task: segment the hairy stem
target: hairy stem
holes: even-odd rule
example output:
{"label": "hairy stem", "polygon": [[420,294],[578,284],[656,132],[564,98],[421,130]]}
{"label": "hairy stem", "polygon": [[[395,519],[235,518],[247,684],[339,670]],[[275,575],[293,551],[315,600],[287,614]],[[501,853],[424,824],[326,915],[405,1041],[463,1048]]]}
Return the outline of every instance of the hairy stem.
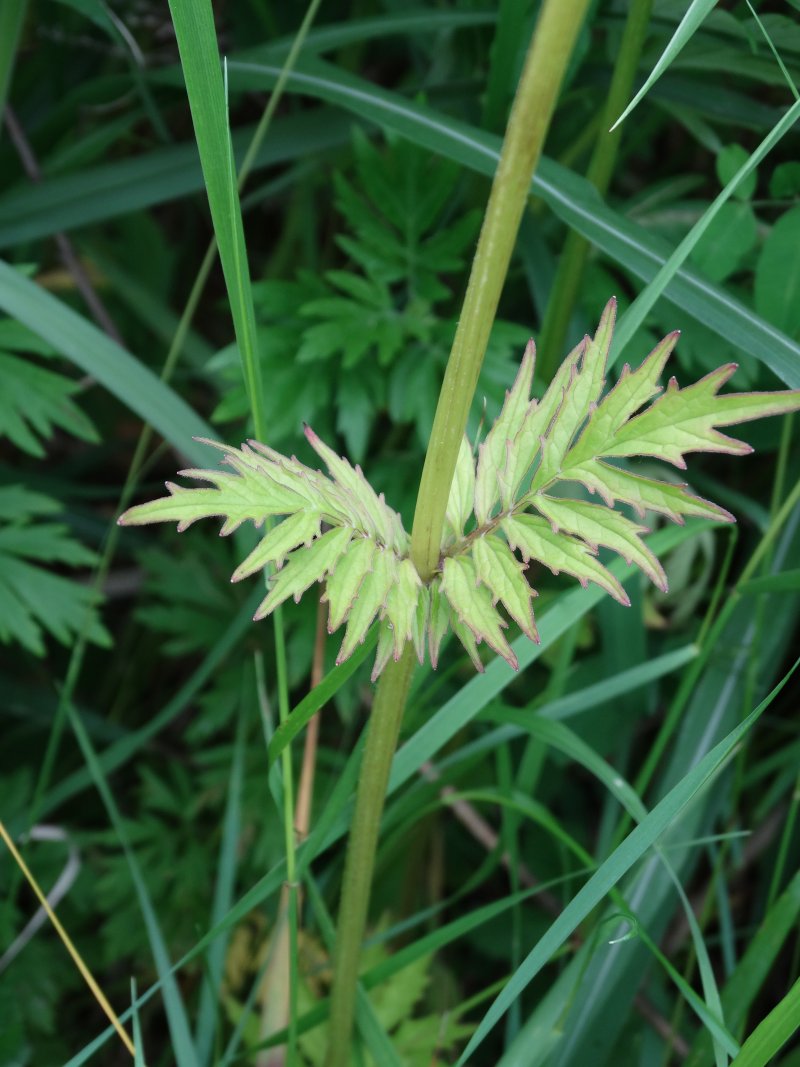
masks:
{"label": "hairy stem", "polygon": [[383,804],[414,666],[414,651],[408,645],[399,662],[390,662],[381,676],[369,720],[345,864],[337,933],[326,1067],[348,1067],[350,1059],[349,1049],[355,1005],[361,945],[365,929]]}
{"label": "hairy stem", "polygon": [[[530,46],[509,121],[439,399],[420,484],[412,534],[411,557],[423,581],[429,581],[438,564],[446,506],[460,444],[525,204],[570,54],[589,0],[545,0]],[[337,933],[326,1067],[347,1067],[350,1062],[350,1046],[361,946],[366,924],[379,829],[388,780],[413,671],[413,652],[408,648],[399,662],[389,664],[380,679],[368,728],[346,860]]]}
{"label": "hairy stem", "polygon": [[[586,176],[603,196],[607,192],[616,163],[622,126],[609,133],[609,128],[628,102],[650,19],[652,0],[631,0],[616,65],[599,126],[599,131]],[[552,291],[540,333],[539,350],[539,368],[544,381],[549,381],[559,364],[560,354],[565,347],[569,322],[580,288],[589,247],[588,241],[574,230],[570,230],[559,259]]]}
{"label": "hairy stem", "polygon": [[589,0],[546,0],[529,48],[508,125],[473,263],[461,313],[443,381],[423,469],[412,531],[412,558],[421,577],[428,582],[437,566],[447,501],[460,446],[498,304],[534,172],[540,156],[566,66]]}

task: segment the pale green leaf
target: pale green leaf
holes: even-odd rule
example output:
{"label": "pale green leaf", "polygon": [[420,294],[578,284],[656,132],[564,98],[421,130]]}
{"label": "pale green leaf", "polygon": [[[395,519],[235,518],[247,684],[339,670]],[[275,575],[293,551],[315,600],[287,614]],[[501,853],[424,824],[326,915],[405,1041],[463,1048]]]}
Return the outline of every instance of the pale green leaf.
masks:
{"label": "pale green leaf", "polygon": [[374,542],[366,538],[358,538],[349,546],[348,550],[340,559],[328,580],[323,598],[329,605],[328,631],[333,632],[338,628],[347,616],[358,593],[364,577],[371,568],[376,549]]}
{"label": "pale green leaf", "polygon": [[281,566],[286,556],[300,544],[309,545],[319,535],[321,519],[319,513],[305,510],[300,510],[274,527],[234,572],[231,580],[235,582],[255,573],[271,563]]}
{"label": "pale green leaf", "polygon": [[495,601],[500,600],[508,613],[532,641],[538,641],[538,634],[534,623],[531,600],[535,594],[525,578],[525,567],[516,559],[506,543],[496,536],[486,535],[476,539],[472,547],[472,555],[478,580],[489,588]]}
{"label": "pale green leaf", "polygon": [[456,539],[462,536],[466,522],[472,510],[475,487],[475,464],[468,438],[464,435],[462,439],[456,466],[450,490],[446,512],[446,517]]}
{"label": "pale green leaf", "polygon": [[388,547],[401,550],[404,546],[395,544],[395,531],[389,510],[382,498],[377,496],[358,466],[353,468],[347,460],[339,456],[320,440],[310,427],[305,426],[305,435],[311,445],[325,462],[333,478],[347,493],[352,510],[361,520],[365,534],[375,538]]}
{"label": "pale green leaf", "polygon": [[450,624],[450,610],[441,588],[441,579],[437,575],[431,583],[430,587],[429,630],[428,636],[431,665],[435,670],[438,665],[439,653],[442,641]]}
{"label": "pale green leaf", "polygon": [[621,514],[607,507],[579,500],[569,500],[539,494],[531,498],[531,503],[550,523],[555,532],[561,531],[581,537],[594,551],[600,545],[610,548],[630,563],[637,565],[661,591],[667,591],[667,578],[658,560],[642,541],[638,534],[648,531],[646,527],[634,523]]}
{"label": "pale green leaf", "polygon": [[180,473],[186,477],[210,483],[214,488],[187,488],[168,482],[169,496],[129,509],[118,520],[123,526],[176,521],[180,532],[201,518],[220,517],[225,519],[221,532],[229,534],[247,520],[259,525],[270,516],[291,514],[303,507],[307,502],[300,476],[290,479],[281,476],[280,468],[245,452],[208,441],[225,454],[223,462],[237,471],[232,474],[222,470],[187,470]]}
{"label": "pale green leaf", "polygon": [[542,437],[549,429],[562,403],[565,391],[585,348],[585,338],[569,354],[561,365],[541,400],[530,404],[524,418],[522,426],[511,444],[506,465],[501,476],[501,488],[504,508],[509,506],[525,476],[532,466],[541,448]]}
{"label": "pale green leaf", "polygon": [[389,591],[386,599],[385,616],[391,624],[394,636],[394,658],[399,659],[406,641],[412,641],[419,594],[422,583],[416,568],[410,559],[406,558],[397,564],[396,577]]}
{"label": "pale green leaf", "polygon": [[555,575],[563,571],[575,576],[584,587],[590,580],[602,587],[621,603],[628,606],[629,600],[622,587],[610,572],[600,564],[585,544],[564,534],[556,534],[545,520],[529,515],[505,518],[501,525],[512,548],[519,549],[526,560],[534,559],[548,567]]}
{"label": "pale green leaf", "polygon": [[430,609],[430,594],[428,586],[420,585],[418,592],[417,602],[412,625],[412,640],[420,665],[424,662],[425,643]]}
{"label": "pale green leaf", "polygon": [[616,320],[617,304],[616,298],[612,297],[605,305],[594,337],[587,342],[583,360],[582,373],[587,379],[587,390],[590,397],[589,406],[596,404],[600,397],[605,383],[606,368]]}
{"label": "pale green leaf", "polygon": [[491,595],[484,586],[479,585],[475,567],[470,558],[459,556],[445,558],[443,570],[442,589],[458,619],[469,628],[478,640],[482,640],[507,661],[515,670],[518,666],[518,662],[502,631],[506,624],[493,605]]}
{"label": "pale green leaf", "polygon": [[511,390],[507,391],[502,410],[480,447],[474,496],[474,508],[478,525],[485,524],[499,498],[498,472],[506,466],[509,442],[514,440],[520,430],[529,407],[535,362],[535,345],[532,339],[527,346],[516,378]]}
{"label": "pale green leaf", "polygon": [[352,512],[347,496],[339,485],[319,472],[305,466],[294,457],[286,457],[258,441],[252,440],[240,450],[227,449],[226,462],[246,476],[249,470],[254,470],[266,476],[269,480],[301,499],[305,505],[324,509],[326,520],[336,524],[351,525]]}
{"label": "pale green leaf", "polygon": [[684,452],[705,451],[743,455],[753,451],[749,445],[720,433],[714,428],[797,410],[800,406],[800,390],[771,393],[748,393],[717,396],[717,391],[735,372],[736,364],[728,364],[707,375],[693,385],[680,389],[675,379],[671,379],[666,391],[653,405],[619,430],[612,445],[606,447],[603,454],[609,456],[655,456],[680,468],[685,468]]}
{"label": "pale green leaf", "polygon": [[592,413],[584,431],[565,459],[565,468],[601,454],[629,418],[663,389],[658,383],[665,365],[679,338],[679,332],[673,332],[659,342],[635,372],[626,364],[617,383]]}
{"label": "pale green leaf", "polygon": [[374,683],[378,678],[392,657],[395,645],[394,638],[394,633],[391,627],[387,621],[382,621],[378,628],[378,637],[376,655],[371,676],[371,679]]}
{"label": "pale green leaf", "polygon": [[587,460],[562,473],[565,479],[582,483],[590,492],[598,494],[610,508],[616,500],[628,502],[641,517],[649,510],[663,514],[675,522],[682,523],[685,515],[717,521],[734,521],[734,517],[724,509],[691,493],[684,484],[675,484],[641,476],[597,460]]}
{"label": "pale green leaf", "polygon": [[269,593],[259,607],[254,617],[257,620],[265,617],[280,604],[292,596],[298,601],[302,593],[314,583],[322,580],[335,566],[337,561],[349,544],[354,532],[346,528],[334,528],[323,535],[308,548],[301,548],[290,554],[285,564],[272,579]]}
{"label": "pale green leaf", "polygon": [[452,628],[455,634],[467,653],[474,667],[479,673],[483,673],[485,669],[482,661],[480,655],[475,637],[472,631],[458,616],[453,610],[448,609],[449,624]]}
{"label": "pale green leaf", "polygon": [[359,591],[350,611],[344,638],[336,660],[337,665],[346,660],[363,640],[376,615],[384,606],[390,589],[397,576],[397,560],[390,550],[377,548],[374,555],[372,570],[365,575]]}
{"label": "pale green leaf", "polygon": [[612,299],[606,307],[597,334],[600,341],[585,338],[580,369],[573,367],[564,389],[563,399],[542,442],[542,454],[540,464],[532,483],[532,488],[536,490],[546,486],[560,474],[562,462],[574,438],[599,400],[604,383],[605,365],[608,354],[616,309],[616,301]]}

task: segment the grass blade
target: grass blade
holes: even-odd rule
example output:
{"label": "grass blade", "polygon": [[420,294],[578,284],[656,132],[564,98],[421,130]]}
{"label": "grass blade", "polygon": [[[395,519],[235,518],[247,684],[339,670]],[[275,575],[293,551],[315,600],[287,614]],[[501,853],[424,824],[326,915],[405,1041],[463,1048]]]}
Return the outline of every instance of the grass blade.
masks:
{"label": "grass blade", "polygon": [[256,438],[266,440],[260,365],[258,357],[257,334],[246,245],[228,120],[227,89],[221,68],[212,8],[208,0],[171,0],[170,5],[214,230],[226,284],[235,332],[254,418]]}
{"label": "grass blade", "polygon": [[[244,700],[239,712],[221,839],[214,896],[210,923],[215,926],[230,909],[236,880],[237,852],[241,827],[241,807],[244,770],[244,750],[247,719]],[[206,976],[201,995],[195,1041],[199,1064],[210,1063],[212,1055],[212,1046],[218,1023],[221,984],[228,938],[222,936],[210,946],[207,959]]]}
{"label": "grass blade", "polygon": [[6,263],[0,260],[0,308],[27,326],[104,387],[155,429],[181,454],[200,466],[208,462],[208,449],[194,441],[193,437],[214,437],[213,431],[180,397],[151,371],[85,319]]}
{"label": "grass blade", "polygon": [[673,824],[693,798],[711,779],[790,678],[799,664],[799,659],[785,677],[757,707],[682,778],[615,850],[570,902],[531,951],[488,1011],[458,1062],[458,1067],[464,1064],[509,1007],[578,925],[618,882],[627,871],[650,849],[665,830]]}
{"label": "grass blade", "polygon": [[629,115],[673,61],[693,35],[716,4],[716,0],[691,0],[688,9],[669,42],[642,86],[629,104],[611,128],[612,131]]}
{"label": "grass blade", "polygon": [[68,701],[66,708],[70,723],[126,857],[142,913],[162,988],[171,1039],[172,1052],[179,1067],[198,1067],[184,1005],[180,994],[155,911],[143,876],[137,860],[129,842],[125,825],[104,775],[89,737],[74,706]]}
{"label": "grass blade", "polygon": [[[392,130],[411,141],[487,176],[494,174],[499,156],[499,139],[392,92],[387,91],[321,62],[306,63],[289,78],[289,89],[341,106],[370,122]],[[605,205],[589,182],[551,160],[542,157],[531,188],[562,219],[607,255],[645,281],[650,281],[675,250],[666,243]],[[663,294],[673,305],[725,338],[737,349],[745,350],[771,368],[790,388],[800,387],[800,345],[723,290],[684,267],[678,271]],[[275,82],[281,69],[270,65],[231,62],[231,77],[244,87],[261,88]]]}
{"label": "grass blade", "polygon": [[771,1062],[775,1055],[797,1030],[800,1023],[800,979],[798,979],[787,994],[762,1021],[744,1043],[740,1052],[733,1061],[732,1067],[762,1067]]}
{"label": "grass blade", "polygon": [[648,284],[637,296],[633,303],[619,320],[608,359],[608,366],[613,365],[679,269],[685,262],[725,203],[729,200],[741,183],[756,167],[785,134],[790,131],[800,117],[800,101],[797,101],[750,155],[747,161],[743,164]]}

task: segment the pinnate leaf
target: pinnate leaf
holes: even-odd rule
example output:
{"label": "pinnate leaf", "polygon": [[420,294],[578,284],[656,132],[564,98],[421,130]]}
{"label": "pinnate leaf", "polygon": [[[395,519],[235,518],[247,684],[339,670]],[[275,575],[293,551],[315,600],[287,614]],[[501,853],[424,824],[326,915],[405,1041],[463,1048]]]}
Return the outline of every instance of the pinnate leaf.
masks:
{"label": "pinnate leaf", "polygon": [[527,346],[514,384],[508,392],[501,413],[480,446],[474,494],[474,507],[477,523],[481,525],[486,523],[499,497],[499,484],[498,473],[506,465],[509,445],[520,431],[529,405],[535,362],[535,345],[532,339]]}
{"label": "pinnate leaf", "polygon": [[720,433],[715,428],[796,410],[798,406],[798,392],[729,394],[717,397],[717,391],[737,369],[735,364],[728,364],[709,374],[693,385],[681,390],[673,377],[665,393],[648,409],[634,418],[617,432],[613,444],[605,448],[603,454],[609,456],[655,456],[685,470],[684,453],[697,451],[718,452],[743,455],[753,451],[749,445]]}
{"label": "pinnate leaf", "polygon": [[[602,397],[616,310],[614,299],[605,308],[594,336],[584,338],[566,358],[540,400],[531,399],[535,351],[531,341],[499,416],[479,448],[477,464],[468,439],[463,439],[448,500],[439,568],[424,585],[410,557],[411,543],[399,517],[371,487],[363,474],[306,428],[306,438],[325,464],[327,475],[254,441],[237,449],[221,444],[222,469],[184,471],[183,475],[206,484],[191,489],[168,483],[169,496],[131,509],[119,520],[124,524],[176,521],[181,531],[199,518],[220,516],[224,535],[248,520],[259,526],[281,517],[233,574],[235,581],[270,565],[278,568],[256,616],[261,619],[289,597],[297,599],[312,583],[326,580],[330,632],[347,623],[337,663],[351,656],[377,618],[380,628],[373,678],[411,642],[422,662],[426,642],[435,668],[447,630],[452,628],[478,670],[483,669],[478,646],[482,641],[516,668],[517,660],[505,634],[510,619],[533,640],[537,640],[528,573],[531,561],[598,585],[624,605],[629,601],[620,583],[596,557],[601,545],[638,567],[659,588],[666,589],[664,569],[642,538],[648,528],[614,508],[620,502],[643,518],[651,511],[682,523],[687,515],[721,522],[734,519],[726,510],[693,494],[686,485],[647,476],[626,468],[636,456],[653,457],[682,468],[685,454],[697,451],[745,454],[750,446],[721,433],[717,428],[800,409],[800,392],[718,394],[736,368],[728,364],[682,390],[673,378],[664,391],[659,381],[679,335],[665,336],[635,371],[626,365],[616,384]],[[566,495],[579,483],[596,498],[593,502]]]}
{"label": "pinnate leaf", "polygon": [[529,515],[522,515],[503,520],[502,526],[511,546],[520,551],[524,559],[543,563],[555,574],[566,572],[577,578],[584,587],[590,580],[603,588],[622,604],[629,605],[629,599],[615,577],[597,561],[589,547],[581,541],[562,533],[556,533],[545,520]]}
{"label": "pinnate leaf", "polygon": [[399,659],[405,644],[413,639],[415,618],[417,611],[417,602],[422,583],[417,571],[410,559],[404,559],[396,566],[396,577],[387,594],[385,614],[391,625],[394,637],[394,659]]}
{"label": "pinnate leaf", "polygon": [[232,581],[236,582],[259,571],[273,563],[280,567],[288,554],[300,544],[309,545],[319,535],[321,519],[318,512],[300,510],[271,529],[259,544],[233,573]]}
{"label": "pinnate leaf", "polygon": [[465,434],[462,439],[453,480],[451,486],[446,513],[446,518],[452,530],[455,539],[459,539],[463,533],[465,525],[472,511],[475,486],[475,466],[471,447]]}
{"label": "pinnate leaf", "polygon": [[274,577],[268,594],[257,610],[255,619],[264,618],[280,604],[292,596],[297,602],[303,593],[313,584],[324,579],[328,573],[332,571],[338,559],[346,549],[353,535],[351,530],[340,527],[331,530],[324,534],[309,547],[298,550],[290,554],[285,565]]}
{"label": "pinnate leaf", "polygon": [[516,670],[517,660],[502,631],[506,624],[493,605],[491,595],[484,586],[479,586],[474,563],[466,555],[444,559],[442,589],[459,621],[468,627],[476,639],[484,641]]}
{"label": "pinnate leaf", "polygon": [[733,517],[728,511],[689,492],[684,484],[676,484],[641,476],[592,458],[563,472],[564,479],[582,482],[590,492],[598,494],[610,508],[618,500],[629,504],[642,518],[648,510],[663,514],[676,523],[683,523],[685,516],[728,522],[733,521]]}
{"label": "pinnate leaf", "polygon": [[438,666],[439,655],[442,641],[450,625],[450,612],[448,604],[442,590],[440,576],[435,576],[429,588],[430,594],[429,625],[428,639],[431,663],[434,669]]}
{"label": "pinnate leaf", "polygon": [[338,628],[347,616],[359,591],[362,582],[367,572],[371,570],[373,558],[376,550],[374,542],[366,538],[362,538],[355,541],[350,547],[348,552],[342,557],[328,581],[323,599],[329,603],[329,615],[328,629],[331,633]]}
{"label": "pinnate leaf", "polygon": [[493,535],[485,535],[476,539],[472,547],[472,554],[478,579],[489,589],[495,602],[501,601],[509,615],[532,640],[538,641],[538,634],[534,623],[531,599],[535,594],[524,576],[525,568],[516,558],[504,541]]}
{"label": "pinnate leaf", "polygon": [[397,563],[393,553],[379,548],[374,555],[372,570],[365,575],[360,589],[350,611],[344,639],[337,658],[337,664],[346,660],[363,640],[376,615],[384,606],[390,589],[396,578]]}
{"label": "pinnate leaf", "polygon": [[596,550],[599,545],[611,548],[628,562],[636,564],[651,580],[656,586],[665,591],[667,587],[666,576],[658,560],[642,541],[639,535],[648,529],[633,522],[621,514],[609,508],[579,500],[566,500],[539,494],[532,498],[532,502],[541,515],[549,521],[554,532],[561,530],[581,538],[591,549]]}

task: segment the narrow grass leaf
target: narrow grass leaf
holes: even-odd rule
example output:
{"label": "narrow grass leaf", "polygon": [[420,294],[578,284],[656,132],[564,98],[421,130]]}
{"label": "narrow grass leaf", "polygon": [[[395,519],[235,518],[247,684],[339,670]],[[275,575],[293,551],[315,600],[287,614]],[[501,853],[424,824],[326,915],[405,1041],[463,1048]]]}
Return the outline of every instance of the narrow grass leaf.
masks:
{"label": "narrow grass leaf", "polygon": [[211,436],[214,432],[175,392],[147,368],[88,321],[6,263],[0,260],[0,308],[27,326],[38,336],[48,341],[57,352],[73,362],[156,430],[181,454],[199,464],[207,452],[194,438]]}
{"label": "narrow grass leaf", "polygon": [[146,1063],[140,1021],[137,1004],[137,986],[135,978],[131,978],[132,1019],[133,1039],[135,1048],[134,1067],[146,1067]]}
{"label": "narrow grass leaf", "polygon": [[612,132],[627,117],[674,60],[702,23],[708,14],[716,6],[716,0],[691,0],[689,7],[663,52],[642,86],[629,104],[611,128]]}
{"label": "narrow grass leaf", "polygon": [[[752,937],[744,954],[722,992],[722,1003],[729,1026],[735,1033],[743,1026],[754,1001],[763,988],[775,964],[776,958],[795,929],[800,915],[800,872],[798,872],[764,918],[758,929]],[[687,1067],[704,1067],[708,1062],[710,1054],[710,1041],[708,1033],[701,1033],[696,1039],[685,1062]]]}
{"label": "narrow grass leaf", "polygon": [[800,979],[798,979],[787,994],[762,1021],[748,1038],[733,1061],[731,1067],[766,1067],[782,1047],[796,1032],[800,1024]]}
{"label": "narrow grass leaf", "polygon": [[[216,926],[232,906],[238,862],[238,850],[241,827],[241,812],[246,728],[247,720],[245,702],[239,710],[218,859],[210,925]],[[223,973],[228,940],[223,934],[210,946],[206,962],[205,975],[198,1011],[195,1044],[198,1060],[201,1065],[211,1063],[214,1040],[219,1022],[221,1007]]]}
{"label": "narrow grass leaf", "polygon": [[374,626],[363,643],[350,658],[326,674],[319,684],[310,691],[291,712],[287,720],[276,729],[270,742],[268,752],[270,762],[274,762],[284,750],[323,706],[330,701],[335,694],[345,683],[368,657],[374,649],[378,634],[378,627]]}
{"label": "narrow grass leaf", "polygon": [[[500,139],[354,76],[317,60],[292,73],[288,89],[342,106],[368,121],[393,130],[417,144],[491,177],[499,160]],[[649,282],[674,251],[668,244],[605,205],[590,182],[544,157],[533,180],[532,193],[539,196],[567,223],[598,248],[644,280]],[[664,293],[665,298],[741,350],[745,350],[768,366],[790,387],[800,387],[800,345],[722,289],[686,268],[678,269]],[[280,76],[280,67],[265,64],[231,63],[231,71],[244,87],[265,88]],[[780,122],[782,134],[791,120],[785,116]]]}
{"label": "narrow grass leaf", "polygon": [[464,1064],[511,1005],[580,923],[604,898],[630,868],[647,853],[664,831],[677,820],[681,813],[702,788],[707,784],[790,678],[798,665],[798,660],[789,673],[754,710],[683,777],[614,851],[569,903],[528,955],[484,1017],[458,1061],[459,1066]]}
{"label": "narrow grass leaf", "polygon": [[78,713],[71,702],[67,702],[66,708],[71,726],[126,857],[144,920],[159,979],[162,984],[164,1001],[171,1039],[171,1050],[179,1067],[198,1067],[186,1013],[153,904],[140,868],[129,841],[124,821],[114,799],[91,742]]}
{"label": "narrow grass leaf", "polygon": [[223,80],[212,7],[209,0],[171,0],[170,5],[214,229],[228,294],[235,332],[254,419],[256,435],[261,441],[266,440],[266,429],[255,316],[241,210],[228,119],[226,87]]}
{"label": "narrow grass leaf", "polygon": [[[800,101],[797,100],[750,155],[682,241],[678,245],[621,318],[613,344],[609,362],[611,367],[643,322],[657,300],[663,293],[708,229],[720,210],[777,143],[789,132],[800,118]],[[795,386],[800,385],[800,373],[796,365],[791,376],[781,375],[788,384]]]}

